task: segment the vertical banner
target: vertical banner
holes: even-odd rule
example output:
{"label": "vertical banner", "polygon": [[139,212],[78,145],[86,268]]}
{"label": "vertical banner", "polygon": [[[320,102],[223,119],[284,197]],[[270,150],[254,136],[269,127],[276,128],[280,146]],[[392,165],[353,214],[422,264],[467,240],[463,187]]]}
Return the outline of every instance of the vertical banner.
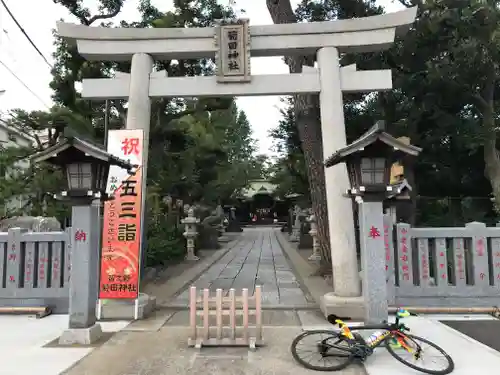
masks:
{"label": "vertical banner", "polygon": [[113,200],[105,202],[104,208],[103,236],[101,258],[99,299],[134,299],[138,298],[140,264],[140,255],[142,188],[143,131],[139,129],[132,130],[115,130],[109,131],[108,146],[108,152],[117,157],[128,161],[139,166],[135,175],[128,175],[127,171],[117,166],[111,166],[106,191],[114,196]]}

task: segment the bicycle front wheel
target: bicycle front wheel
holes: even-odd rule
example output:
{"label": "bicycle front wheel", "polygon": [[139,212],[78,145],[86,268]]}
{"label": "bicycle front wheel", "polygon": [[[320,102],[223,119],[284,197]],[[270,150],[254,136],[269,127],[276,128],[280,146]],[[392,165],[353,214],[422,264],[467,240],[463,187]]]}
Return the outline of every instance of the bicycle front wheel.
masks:
{"label": "bicycle front wheel", "polygon": [[291,346],[291,352],[294,359],[305,368],[317,371],[338,371],[345,368],[354,361],[354,356],[350,344],[335,331],[321,330],[315,330],[311,331],[307,331],[301,334],[294,339]]}
{"label": "bicycle front wheel", "polygon": [[[386,348],[391,355],[400,362],[413,369],[431,375],[445,375],[451,373],[454,369],[454,363],[451,357],[441,348],[437,345],[423,338],[414,335],[404,334],[398,338],[403,340],[404,344],[410,348],[411,352],[407,351],[404,346],[397,343],[393,340],[398,336],[390,336],[386,341]],[[417,350],[419,346],[421,350],[419,354]]]}

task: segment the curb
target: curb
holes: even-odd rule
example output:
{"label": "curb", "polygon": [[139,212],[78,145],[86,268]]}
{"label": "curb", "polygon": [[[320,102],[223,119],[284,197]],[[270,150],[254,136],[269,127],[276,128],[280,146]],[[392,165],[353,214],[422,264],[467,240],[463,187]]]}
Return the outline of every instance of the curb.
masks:
{"label": "curb", "polygon": [[[301,256],[297,254],[288,242],[280,231],[276,231],[275,233],[279,244],[293,271],[299,282],[301,288],[306,296],[306,300],[310,301],[311,299],[316,305],[320,302],[312,294],[305,280],[304,273],[299,270],[305,267],[311,268],[307,262],[301,264],[297,256],[302,260],[303,260]],[[311,271],[309,274],[313,272]]]}
{"label": "curb", "polygon": [[[174,290],[176,292],[168,293],[167,299],[171,299],[177,296],[196,280],[208,269],[222,258],[240,242],[239,237],[223,245],[223,248],[216,251],[203,261],[195,265],[181,275],[167,280],[164,287]],[[157,300],[157,306],[166,306],[163,304],[158,304]]]}
{"label": "curb", "polygon": [[[177,296],[183,291],[191,284],[195,281],[207,270],[216,263],[230,251],[234,248],[239,241],[239,237],[227,243],[225,247],[217,251],[211,255],[205,264],[200,264],[200,267],[194,267],[186,272],[185,273],[187,276],[182,275],[167,281],[174,285],[175,281],[181,283],[184,279],[188,278],[190,279],[186,280],[180,288],[178,288],[176,292],[169,297],[173,298]],[[196,271],[195,276],[191,275],[191,270]]]}
{"label": "curb", "polygon": [[299,280],[299,281],[307,293],[319,307],[320,298],[326,293],[333,291],[328,287],[323,279],[315,279],[310,276],[315,272],[315,268],[304,259],[290,244],[284,236],[282,232],[277,231],[276,234],[277,239],[283,251]]}

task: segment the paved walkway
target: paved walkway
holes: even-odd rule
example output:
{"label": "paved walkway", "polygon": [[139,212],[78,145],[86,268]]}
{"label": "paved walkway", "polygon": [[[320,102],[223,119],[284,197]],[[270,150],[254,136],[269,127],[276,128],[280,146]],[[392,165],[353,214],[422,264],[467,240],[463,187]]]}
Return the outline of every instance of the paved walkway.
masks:
{"label": "paved walkway", "polygon": [[[0,327],[2,331],[0,338],[0,359],[2,363],[1,375],[22,375],[40,372],[44,375],[133,375],[137,374],[152,375],[196,375],[200,374],[235,375],[266,375],[317,374],[317,372],[304,369],[293,360],[289,347],[293,338],[306,328],[304,324],[286,323],[285,319],[280,320],[281,326],[264,326],[264,336],[266,346],[250,353],[247,348],[203,348],[200,352],[187,347],[187,338],[190,332],[188,327],[171,326],[155,327],[144,329],[136,326],[138,322],[124,328],[128,322],[101,322],[104,331],[117,332],[110,340],[96,348],[65,348],[50,346],[51,342],[57,338],[67,326],[68,315],[54,315],[41,319],[19,316],[0,316]],[[499,373],[496,369],[500,368],[500,353],[445,325],[439,320],[465,320],[492,321],[491,316],[423,316],[406,318],[406,324],[411,328],[413,333],[433,341],[449,353],[455,361],[456,368],[453,374],[462,375]],[[415,371],[399,363],[380,347],[365,363],[365,369],[355,365],[337,373],[340,375],[417,375]],[[307,319],[309,327],[331,329],[331,325],[320,326],[321,320]],[[296,311],[308,315],[313,313]]]}
{"label": "paved walkway", "polygon": [[[290,353],[290,344],[295,336],[301,333],[300,327],[266,328],[263,333],[268,347],[261,348],[254,352],[249,352],[247,348],[222,347],[214,348],[204,348],[200,351],[187,347],[188,328],[180,327],[164,327],[158,331],[150,332],[131,332],[123,331],[119,332],[105,344],[91,353],[79,363],[60,375],[289,375],[293,374],[308,375],[318,375],[317,371],[307,370],[296,363]],[[367,375],[362,366],[353,366],[338,373],[340,375]],[[44,372],[40,372],[44,375],[56,375]]]}
{"label": "paved walkway", "polygon": [[[233,287],[238,295],[242,288],[248,288],[252,295],[257,284],[262,286],[263,305],[272,306],[305,306],[308,302],[292,269],[284,255],[276,237],[277,228],[267,227],[258,227],[256,228],[246,228],[235,246],[224,256],[195,281],[194,285],[200,288],[209,288],[212,292],[219,288],[226,292]],[[187,304],[189,296],[189,291],[185,290],[175,300],[175,304]]]}
{"label": "paved walkway", "polygon": [[[58,375],[93,351],[92,347],[77,347],[63,348],[54,346],[53,343],[68,326],[68,315],[52,315],[39,320],[32,316],[19,315],[21,316],[1,315],[0,320],[0,361],[1,365],[0,374],[5,375],[26,375],[39,373],[45,375]],[[104,332],[118,332],[128,325],[129,321],[116,321],[114,322],[102,322],[101,326]],[[105,375],[104,374],[91,372],[91,374]]]}

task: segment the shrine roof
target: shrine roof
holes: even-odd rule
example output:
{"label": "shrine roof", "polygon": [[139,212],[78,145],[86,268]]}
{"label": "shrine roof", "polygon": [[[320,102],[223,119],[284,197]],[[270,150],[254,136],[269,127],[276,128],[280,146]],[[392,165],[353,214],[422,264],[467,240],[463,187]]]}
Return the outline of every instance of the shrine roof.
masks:
{"label": "shrine roof", "polygon": [[249,182],[249,186],[241,190],[240,195],[245,198],[249,199],[254,197],[255,195],[262,194],[267,194],[272,195],[278,186],[265,180],[255,180]]}

